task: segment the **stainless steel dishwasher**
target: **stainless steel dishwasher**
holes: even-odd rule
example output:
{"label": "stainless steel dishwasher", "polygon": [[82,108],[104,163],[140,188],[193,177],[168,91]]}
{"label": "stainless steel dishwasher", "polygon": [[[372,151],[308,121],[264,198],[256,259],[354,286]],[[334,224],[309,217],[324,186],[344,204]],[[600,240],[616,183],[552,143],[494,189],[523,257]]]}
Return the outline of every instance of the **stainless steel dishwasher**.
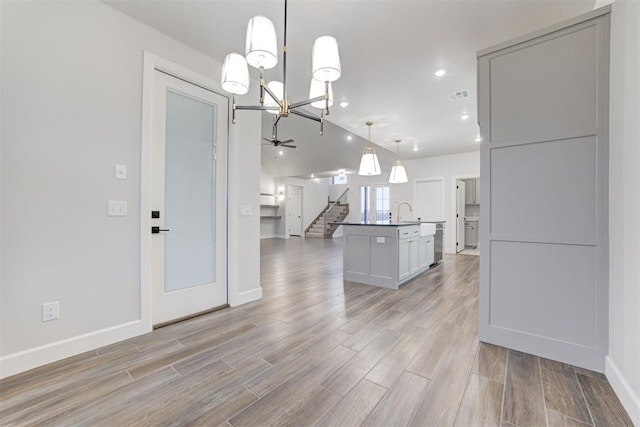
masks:
{"label": "stainless steel dishwasher", "polygon": [[434,262],[432,265],[439,263],[443,258],[443,245],[445,222],[440,222],[436,224],[436,230],[434,246]]}

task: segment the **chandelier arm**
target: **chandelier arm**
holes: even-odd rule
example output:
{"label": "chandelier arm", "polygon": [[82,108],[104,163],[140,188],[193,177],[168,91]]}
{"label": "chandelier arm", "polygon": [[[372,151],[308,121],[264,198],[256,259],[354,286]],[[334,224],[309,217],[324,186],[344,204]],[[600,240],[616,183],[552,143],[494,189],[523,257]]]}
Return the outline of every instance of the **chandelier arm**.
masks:
{"label": "chandelier arm", "polygon": [[322,136],[324,133],[324,111],[321,110],[320,127],[320,135]]}
{"label": "chandelier arm", "polygon": [[312,120],[322,123],[322,118],[300,111],[295,110],[291,110],[290,113]]}
{"label": "chandelier arm", "polygon": [[320,96],[316,97],[302,101],[291,104],[289,108],[292,109],[296,108],[313,103],[314,102],[321,101],[325,99],[324,94]]}
{"label": "chandelier arm", "polygon": [[235,109],[240,110],[264,110],[262,111],[271,110],[275,110],[273,109],[275,108],[266,106],[258,105],[237,105],[236,104]]}
{"label": "chandelier arm", "polygon": [[[264,86],[264,90],[274,99],[281,109],[283,106],[283,104],[281,100],[270,90],[268,86]],[[286,99],[286,97],[282,98],[285,99]],[[269,108],[272,109],[274,108]]]}

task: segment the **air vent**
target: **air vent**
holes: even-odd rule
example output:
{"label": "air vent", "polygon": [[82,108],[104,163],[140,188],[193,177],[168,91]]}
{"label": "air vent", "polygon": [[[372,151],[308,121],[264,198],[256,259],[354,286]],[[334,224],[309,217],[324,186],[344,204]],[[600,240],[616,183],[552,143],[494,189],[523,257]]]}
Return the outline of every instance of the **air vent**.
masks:
{"label": "air vent", "polygon": [[450,99],[453,101],[458,100],[456,99],[468,98],[470,95],[469,90],[465,89],[463,90],[457,91],[450,94],[449,95]]}

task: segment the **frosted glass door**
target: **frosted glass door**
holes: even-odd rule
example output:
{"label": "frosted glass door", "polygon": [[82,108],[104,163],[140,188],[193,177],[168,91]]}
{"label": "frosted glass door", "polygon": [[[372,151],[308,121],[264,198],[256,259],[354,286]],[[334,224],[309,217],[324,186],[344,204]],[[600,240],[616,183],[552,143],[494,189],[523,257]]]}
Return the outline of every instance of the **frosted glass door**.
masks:
{"label": "frosted glass door", "polygon": [[227,303],[227,288],[226,159],[228,111],[227,98],[156,70],[154,77],[154,97],[152,111],[152,126],[150,192],[151,221],[150,268],[152,319],[154,326],[202,312]]}
{"label": "frosted glass door", "polygon": [[165,176],[165,207],[166,225],[172,230],[165,236],[165,291],[172,291],[213,282],[215,277],[215,169],[216,165],[215,152],[215,106],[181,94],[168,91],[166,109]]}

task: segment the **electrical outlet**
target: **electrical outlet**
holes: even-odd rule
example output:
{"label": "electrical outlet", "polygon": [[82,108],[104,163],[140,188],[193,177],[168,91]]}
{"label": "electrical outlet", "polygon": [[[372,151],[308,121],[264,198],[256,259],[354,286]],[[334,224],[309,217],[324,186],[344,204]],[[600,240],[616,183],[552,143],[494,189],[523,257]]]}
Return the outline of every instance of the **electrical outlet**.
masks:
{"label": "electrical outlet", "polygon": [[52,321],[53,320],[59,319],[60,315],[60,305],[58,301],[53,302],[45,303],[42,306],[42,322]]}

